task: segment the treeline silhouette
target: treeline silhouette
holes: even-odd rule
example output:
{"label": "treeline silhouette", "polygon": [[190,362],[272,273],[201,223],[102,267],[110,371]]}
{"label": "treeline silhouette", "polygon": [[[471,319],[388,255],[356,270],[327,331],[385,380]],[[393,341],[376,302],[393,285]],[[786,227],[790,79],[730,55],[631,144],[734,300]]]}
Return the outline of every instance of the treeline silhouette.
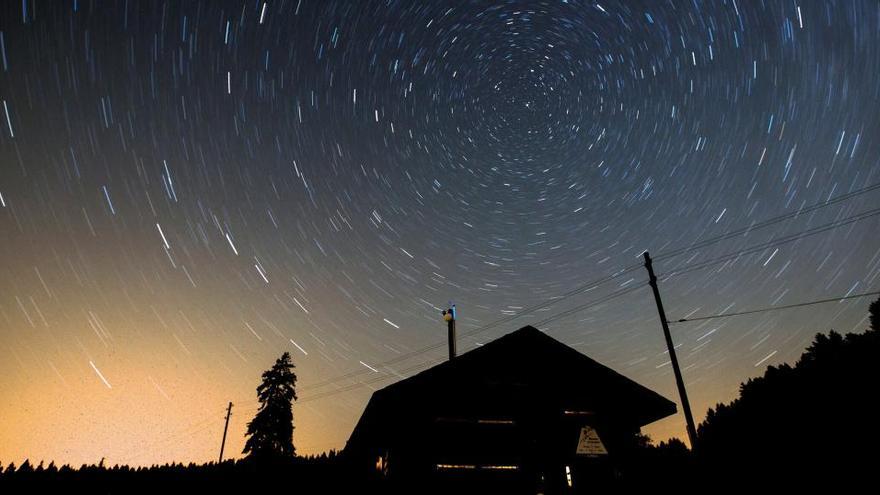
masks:
{"label": "treeline silhouette", "polygon": [[743,477],[743,467],[748,467],[747,475],[754,480],[792,480],[805,478],[815,481],[851,481],[873,477],[877,454],[871,452],[880,439],[877,427],[878,412],[876,407],[880,372],[880,298],[870,305],[870,329],[861,334],[849,333],[844,336],[832,330],[828,335],[818,334],[795,365],[768,366],[763,376],[749,380],[740,386],[740,397],[728,404],[719,404],[708,411],[705,420],[699,425],[696,455],[700,468],[709,476],[717,478]]}
{"label": "treeline silhouette", "polygon": [[[734,487],[761,490],[771,485],[789,487],[833,483],[837,486],[858,486],[873,479],[877,456],[872,450],[880,439],[876,423],[876,409],[880,356],[880,298],[870,305],[870,328],[859,334],[819,333],[794,365],[768,366],[764,374],[741,384],[739,397],[727,404],[721,403],[708,410],[705,420],[698,426],[698,444],[691,451],[677,438],[654,446],[646,435],[637,437],[635,447],[618,457],[617,481],[620,489],[653,489],[669,483],[678,491],[727,491]],[[21,466],[0,464],[0,493],[59,491],[81,491],[85,493],[223,493],[250,492],[277,486],[299,493],[345,493],[388,492],[380,486],[369,485],[353,476],[343,453],[332,451],[318,456],[299,456],[269,461],[252,458],[205,464],[170,464],[134,468],[127,466],[84,465],[78,468],[22,462]]]}
{"label": "treeline silhouette", "polygon": [[230,493],[251,492],[262,487],[285,486],[298,493],[339,493],[347,490],[347,480],[338,476],[341,471],[340,458],[335,449],[319,455],[294,457],[286,461],[276,461],[267,464],[252,461],[247,458],[202,464],[173,463],[146,467],[106,466],[102,458],[100,463],[75,468],[66,464],[58,468],[52,463],[45,465],[42,461],[35,467],[27,459],[18,467],[11,463],[0,471],[0,493],[61,493],[73,491],[92,494],[139,493]]}
{"label": "treeline silhouette", "polygon": [[628,478],[629,483],[643,486],[657,480],[675,480],[678,488],[693,491],[722,487],[726,490],[737,488],[763,491],[770,486],[783,486],[790,490],[795,487],[835,485],[838,492],[844,487],[872,486],[876,477],[877,454],[872,451],[879,443],[877,397],[880,384],[880,298],[869,307],[870,328],[862,333],[849,333],[844,336],[832,330],[827,335],[819,333],[794,365],[768,366],[763,375],[741,384],[739,397],[727,404],[721,403],[708,410],[705,418],[698,426],[698,443],[691,452],[677,438],[657,446],[646,445],[638,454]]}

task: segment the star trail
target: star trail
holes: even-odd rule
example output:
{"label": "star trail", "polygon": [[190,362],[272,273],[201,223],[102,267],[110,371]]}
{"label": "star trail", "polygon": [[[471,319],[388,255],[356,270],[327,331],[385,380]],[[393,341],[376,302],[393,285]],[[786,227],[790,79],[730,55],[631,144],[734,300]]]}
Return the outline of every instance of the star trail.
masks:
{"label": "star trail", "polygon": [[[873,0],[587,1],[355,1],[305,0],[178,2],[21,0],[0,4],[0,459],[144,464],[215,459],[228,401],[234,402],[227,453],[241,453],[245,424],[254,414],[260,374],[285,350],[294,357],[300,400],[294,404],[295,445],[301,455],[342,448],[372,391],[444,360],[446,328],[439,311],[457,304],[460,353],[529,324],[673,400],[679,399],[641,255],[651,252],[696,420],[718,402],[734,399],[740,383],[769,365],[795,361],[817,332],[865,330],[870,299],[848,297],[880,288],[880,78],[880,4]],[[681,413],[646,428],[654,440],[685,436]],[[849,298],[797,308],[804,301]],[[726,313],[748,313],[729,318],[699,318]]]}

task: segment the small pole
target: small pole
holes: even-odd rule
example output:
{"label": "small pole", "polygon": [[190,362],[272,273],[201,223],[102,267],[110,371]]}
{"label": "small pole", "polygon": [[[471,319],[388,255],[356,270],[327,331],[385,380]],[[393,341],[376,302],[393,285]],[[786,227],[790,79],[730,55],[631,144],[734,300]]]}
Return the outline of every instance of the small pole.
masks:
{"label": "small pole", "polygon": [[645,265],[649,275],[649,282],[653,292],[672,365],[682,405],[683,412],[685,417],[688,436],[692,449],[696,449],[697,439],[696,430],[690,406],[681,372],[675,351],[668,324],[657,283],[657,279],[653,270],[652,261],[647,251],[644,253]]}
{"label": "small pole", "polygon": [[226,437],[228,428],[229,420],[231,413],[231,409],[233,405],[232,402],[229,402],[227,412],[223,436],[219,458],[219,463],[222,463]]}
{"label": "small pole", "polygon": [[452,360],[456,357],[456,346],[455,305],[453,304],[450,309],[444,310],[442,313],[444,319],[447,323],[448,331],[448,337],[449,359]]}

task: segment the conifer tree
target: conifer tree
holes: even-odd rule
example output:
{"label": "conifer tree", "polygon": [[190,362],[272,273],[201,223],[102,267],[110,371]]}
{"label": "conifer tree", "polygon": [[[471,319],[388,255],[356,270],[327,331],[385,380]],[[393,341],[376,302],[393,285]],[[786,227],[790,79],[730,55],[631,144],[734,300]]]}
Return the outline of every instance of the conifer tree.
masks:
{"label": "conifer tree", "polygon": [[253,420],[248,423],[246,435],[247,439],[243,452],[248,458],[258,462],[274,462],[292,459],[296,455],[292,440],[293,428],[292,402],[297,399],[295,388],[296,376],[293,371],[294,366],[289,353],[285,352],[270,369],[262,373],[262,383],[256,388],[260,406]]}

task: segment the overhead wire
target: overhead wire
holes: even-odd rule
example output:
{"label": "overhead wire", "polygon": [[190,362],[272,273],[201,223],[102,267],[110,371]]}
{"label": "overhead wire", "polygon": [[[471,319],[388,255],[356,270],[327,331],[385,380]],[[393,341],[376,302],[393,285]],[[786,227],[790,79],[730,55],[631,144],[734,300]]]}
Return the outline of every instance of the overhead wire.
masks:
{"label": "overhead wire", "polygon": [[[544,319],[533,325],[539,326],[545,324],[550,321],[593,307],[603,304],[609,301],[623,296],[647,286],[647,282],[639,285],[619,290],[593,301],[579,305],[578,306]],[[308,402],[319,399],[360,388],[367,385],[392,378],[396,375],[387,374],[379,376],[365,382],[357,382],[341,388],[327,391],[304,397],[300,402]],[[427,363],[419,363],[402,370],[395,374],[400,375],[419,369],[425,369],[427,365],[442,361],[442,359],[437,359]]]}
{"label": "overhead wire", "polygon": [[671,324],[716,319],[760,313],[814,305],[866,297],[874,295],[880,295],[880,291],[873,291],[852,295],[846,295],[838,297],[792,304],[781,306],[774,306],[731,313],[724,313],[713,315],[689,318],[683,318],[676,320],[666,322]]}
{"label": "overhead wire", "polygon": [[793,242],[866,219],[880,215],[880,208],[875,208],[812,228],[763,243],[735,252],[730,253],[708,260],[696,264],[686,268],[682,268],[658,275],[658,279],[667,280],[672,277],[703,269],[748,255],[764,251],[770,248]]}
{"label": "overhead wire", "polygon": [[[702,262],[686,270],[676,271],[665,274],[662,278],[667,279],[672,276],[691,272],[700,269],[704,269],[739,257],[758,252],[780,245],[798,240],[875,216],[880,215],[880,207],[857,214],[778,239],[746,248],[737,252],[729,253],[713,259]],[[558,318],[570,315],[602,302],[589,303],[567,310],[540,321],[536,325],[541,325]],[[361,388],[363,382],[357,382],[349,386],[329,391],[315,396],[311,396],[310,400],[331,396],[339,393]],[[623,295],[648,285],[643,284],[616,294]],[[470,335],[487,330],[486,326],[470,331]],[[443,346],[445,342],[431,347],[438,348]],[[415,365],[416,370],[423,365]],[[387,374],[382,379],[390,378]],[[368,383],[376,383],[380,379]],[[359,371],[358,375],[364,373]]]}
{"label": "overhead wire", "polygon": [[[774,225],[778,223],[840,202],[879,189],[880,183],[877,183],[798,210],[798,211],[777,216],[754,225],[716,236],[687,247],[683,247],[656,255],[654,260],[662,260],[688,253],[724,240]],[[461,334],[463,339],[527,315],[537,310],[546,308],[580,293],[590,290],[643,267],[642,263],[636,263],[614,273],[579,286],[565,293],[485,325]],[[752,248],[758,251],[810,236],[880,214],[879,208],[826,224],[795,235],[791,238],[770,241]],[[382,366],[392,365],[419,355],[439,349],[446,345],[445,341],[438,342],[400,355],[378,364]],[[302,390],[311,390],[366,374],[369,370],[357,370],[305,386]],[[720,263],[729,260],[725,258],[721,260],[710,260],[702,263]],[[667,278],[680,273],[673,272],[665,275]],[[704,268],[701,266],[693,270]],[[692,270],[681,272],[686,273]]]}

